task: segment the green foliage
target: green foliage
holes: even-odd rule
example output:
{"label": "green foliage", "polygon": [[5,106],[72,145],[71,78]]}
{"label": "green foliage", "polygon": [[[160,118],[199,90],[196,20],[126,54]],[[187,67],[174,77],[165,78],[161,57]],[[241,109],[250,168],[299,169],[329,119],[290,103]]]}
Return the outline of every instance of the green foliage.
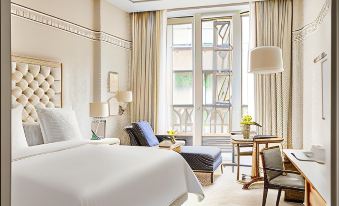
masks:
{"label": "green foliage", "polygon": [[204,84],[205,88],[211,88],[212,86],[212,76],[210,75],[205,74],[204,79]]}
{"label": "green foliage", "polygon": [[192,87],[193,84],[192,79],[192,73],[188,73],[189,72],[185,73],[179,73],[175,74],[175,85],[177,88]]}
{"label": "green foliage", "polygon": [[261,125],[256,122],[252,121],[252,116],[250,115],[243,115],[242,120],[240,123],[240,124],[247,125],[255,125],[261,127],[262,127]]}

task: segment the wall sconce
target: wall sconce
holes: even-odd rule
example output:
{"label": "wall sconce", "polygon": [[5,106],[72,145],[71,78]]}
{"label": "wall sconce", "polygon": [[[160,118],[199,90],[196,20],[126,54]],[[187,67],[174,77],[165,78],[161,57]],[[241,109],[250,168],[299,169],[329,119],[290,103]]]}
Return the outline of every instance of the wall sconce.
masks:
{"label": "wall sconce", "polygon": [[117,98],[119,102],[119,115],[122,115],[125,111],[127,107],[128,103],[132,102],[132,91],[119,91],[117,95]]}

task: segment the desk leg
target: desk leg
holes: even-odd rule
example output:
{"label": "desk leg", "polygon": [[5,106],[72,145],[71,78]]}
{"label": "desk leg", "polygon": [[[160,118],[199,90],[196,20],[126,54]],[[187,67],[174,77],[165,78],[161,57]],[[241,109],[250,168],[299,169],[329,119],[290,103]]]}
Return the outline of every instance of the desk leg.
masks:
{"label": "desk leg", "polygon": [[260,144],[256,143],[256,155],[255,170],[255,177],[260,177],[259,170],[259,166],[260,164],[259,165],[260,158],[259,160],[260,153],[259,155],[260,151],[259,152],[260,148]]}
{"label": "desk leg", "polygon": [[262,177],[254,177],[256,178],[251,178],[253,179],[249,182],[245,184],[244,184],[242,189],[247,190],[248,190],[251,185],[256,182],[263,181],[264,181],[264,178]]}
{"label": "desk leg", "polygon": [[243,185],[243,189],[249,189],[249,188],[253,183],[265,180],[262,178],[264,177],[260,177],[259,170],[259,144],[255,142],[254,142],[253,146],[252,161],[252,180],[249,182]]}
{"label": "desk leg", "polygon": [[252,167],[251,174],[252,178],[255,178],[256,176],[256,161],[257,159],[256,154],[257,150],[256,145],[257,144],[253,143],[252,159]]}
{"label": "desk leg", "polygon": [[232,173],[234,173],[234,169],[235,159],[234,155],[235,156],[234,144],[232,144]]}

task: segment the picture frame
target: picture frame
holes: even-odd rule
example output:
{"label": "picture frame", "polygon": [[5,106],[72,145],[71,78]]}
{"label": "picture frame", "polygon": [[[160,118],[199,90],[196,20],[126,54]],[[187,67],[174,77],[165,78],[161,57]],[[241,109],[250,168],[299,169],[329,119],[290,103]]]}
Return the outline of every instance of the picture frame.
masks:
{"label": "picture frame", "polygon": [[109,72],[108,85],[109,88],[108,89],[110,93],[117,93],[119,89],[119,77],[117,72]]}

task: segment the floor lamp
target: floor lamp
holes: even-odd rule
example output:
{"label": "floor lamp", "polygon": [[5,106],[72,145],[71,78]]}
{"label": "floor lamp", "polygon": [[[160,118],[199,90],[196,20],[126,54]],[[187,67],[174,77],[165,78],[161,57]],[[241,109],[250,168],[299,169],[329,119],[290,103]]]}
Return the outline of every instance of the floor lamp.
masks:
{"label": "floor lamp", "polygon": [[260,46],[262,47],[257,47],[250,51],[250,56],[249,73],[258,74],[270,74],[279,73],[284,71],[283,64],[282,48],[275,46]]}

